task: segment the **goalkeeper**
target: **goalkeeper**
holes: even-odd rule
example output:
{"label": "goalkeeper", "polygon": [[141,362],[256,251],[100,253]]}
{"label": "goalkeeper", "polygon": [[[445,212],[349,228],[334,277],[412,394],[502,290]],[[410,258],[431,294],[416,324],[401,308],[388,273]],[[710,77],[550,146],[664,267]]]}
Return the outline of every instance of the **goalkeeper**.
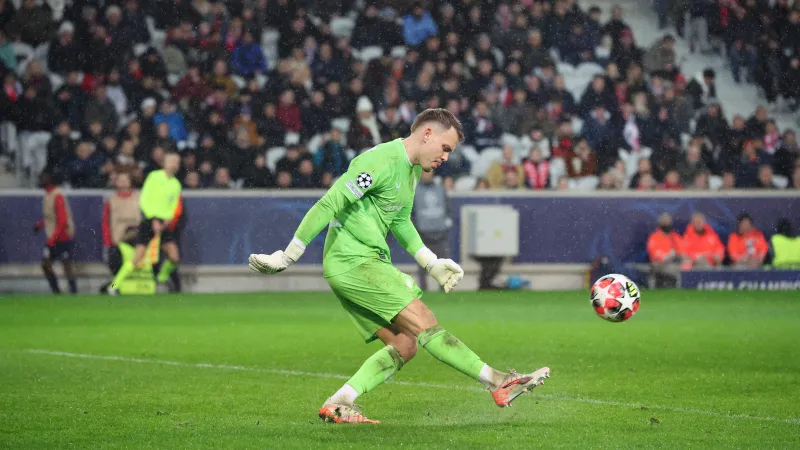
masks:
{"label": "goalkeeper", "polygon": [[281,273],[301,257],[307,244],[329,225],[323,256],[324,276],[366,342],[380,339],[385,345],[363,363],[356,373],[332,396],[325,401],[318,414],[322,420],[339,423],[380,423],[364,416],[354,403],[357,397],[374,389],[392,376],[414,357],[419,346],[439,360],[481,383],[489,390],[498,406],[509,406],[516,397],[543,383],[550,371],[547,366],[529,374],[506,373],[493,369],[463,343],[439,324],[432,311],[420,300],[422,293],[411,277],[401,272],[392,265],[386,237],[388,231],[447,292],[451,291],[463,277],[463,269],[452,260],[439,258],[425,246],[410,219],[416,185],[422,171],[432,171],[448,160],[449,154],[463,138],[462,126],[456,117],[445,109],[427,109],[414,120],[409,137],[381,144],[355,158],[346,172],[306,214],[287,248],[270,254],[253,254],[248,258],[251,270],[267,274]]}
{"label": "goalkeeper", "polygon": [[178,249],[174,241],[174,235],[169,228],[170,223],[174,216],[181,192],[181,185],[175,176],[180,167],[180,156],[176,153],[169,153],[164,156],[164,168],[150,173],[146,178],[141,191],[139,205],[142,213],[142,217],[135,240],[135,253],[133,259],[125,261],[120,268],[107,291],[110,296],[119,294],[118,288],[143,260],[147,246],[156,235],[160,235],[162,246],[166,254],[167,258],[162,265],[157,278],[158,283],[165,283],[169,278],[172,272],[178,267],[179,257]]}

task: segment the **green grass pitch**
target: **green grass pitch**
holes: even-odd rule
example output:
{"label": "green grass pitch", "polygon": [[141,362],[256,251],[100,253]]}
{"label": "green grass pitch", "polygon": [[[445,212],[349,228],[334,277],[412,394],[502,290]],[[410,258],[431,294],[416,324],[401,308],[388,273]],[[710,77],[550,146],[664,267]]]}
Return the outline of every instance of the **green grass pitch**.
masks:
{"label": "green grass pitch", "polygon": [[380,344],[364,345],[332,294],[292,293],[194,295],[142,297],[7,297],[0,299],[0,448],[364,448],[368,447],[411,448],[800,448],[800,299],[796,293],[644,291],[640,312],[626,323],[607,323],[595,316],[585,292],[533,293],[529,292],[428,294],[425,298],[442,323],[493,366],[528,371],[548,364],[553,374],[545,385],[517,399],[512,408],[500,409],[476,383],[435,360],[423,351],[388,383],[358,400],[369,417],[382,420],[382,425],[343,426],[321,423],[316,410]]}

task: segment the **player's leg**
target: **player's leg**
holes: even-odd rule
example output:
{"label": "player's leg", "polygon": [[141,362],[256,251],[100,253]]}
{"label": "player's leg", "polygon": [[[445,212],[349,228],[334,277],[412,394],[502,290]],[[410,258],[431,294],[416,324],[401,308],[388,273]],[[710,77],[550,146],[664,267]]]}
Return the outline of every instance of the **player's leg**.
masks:
{"label": "player's leg", "polygon": [[68,281],[69,289],[71,294],[77,294],[77,286],[73,258],[73,241],[58,243],[58,257],[62,262],[64,269],[65,275]]}
{"label": "player's leg", "polygon": [[165,283],[169,280],[172,273],[178,268],[179,260],[179,255],[178,248],[174,241],[171,238],[170,234],[166,233],[162,233],[162,250],[166,253],[166,257],[162,264],[159,272],[157,276],[157,281],[160,283]]}
{"label": "player's leg", "polygon": [[61,293],[60,289],[58,285],[58,281],[54,272],[52,262],[52,247],[45,247],[44,254],[41,264],[42,269],[50,287],[52,293],[57,294]]}
{"label": "player's leg", "polygon": [[337,404],[353,405],[357,397],[370,391],[389,379],[417,354],[417,341],[415,337],[393,325],[377,330],[376,335],[386,346],[380,349],[364,362],[359,369],[328,401]]}
{"label": "player's leg", "polygon": [[480,357],[455,336],[439,325],[433,312],[419,299],[415,299],[395,317],[394,323],[403,330],[417,337],[419,347],[423,348],[439,360],[479,382],[491,391],[497,405],[503,407],[508,406],[518,396],[544,383],[544,379],[549,377],[549,368],[545,367],[529,374],[505,373],[497,370],[482,361]]}

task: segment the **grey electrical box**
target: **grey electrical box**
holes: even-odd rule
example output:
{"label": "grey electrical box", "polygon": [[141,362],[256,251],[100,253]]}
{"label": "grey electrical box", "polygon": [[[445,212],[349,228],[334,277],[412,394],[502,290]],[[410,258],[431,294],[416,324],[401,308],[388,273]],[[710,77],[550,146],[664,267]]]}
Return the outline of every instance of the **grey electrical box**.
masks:
{"label": "grey electrical box", "polygon": [[513,257],[519,255],[519,212],[509,205],[470,205],[462,207],[461,214],[462,222],[464,226],[463,231],[467,241],[466,248],[469,256],[490,257]]}

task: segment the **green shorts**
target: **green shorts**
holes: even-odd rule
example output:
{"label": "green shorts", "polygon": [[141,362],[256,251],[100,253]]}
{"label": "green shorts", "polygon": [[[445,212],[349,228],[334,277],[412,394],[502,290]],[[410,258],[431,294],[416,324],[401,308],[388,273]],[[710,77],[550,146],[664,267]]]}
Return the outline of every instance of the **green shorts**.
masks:
{"label": "green shorts", "polygon": [[375,259],[368,261],[347,272],[326,279],[330,286],[351,318],[358,331],[367,343],[377,339],[376,332],[380,329],[389,326],[391,322],[411,301],[422,297],[422,290],[417,286],[412,277],[402,272],[389,263]]}

